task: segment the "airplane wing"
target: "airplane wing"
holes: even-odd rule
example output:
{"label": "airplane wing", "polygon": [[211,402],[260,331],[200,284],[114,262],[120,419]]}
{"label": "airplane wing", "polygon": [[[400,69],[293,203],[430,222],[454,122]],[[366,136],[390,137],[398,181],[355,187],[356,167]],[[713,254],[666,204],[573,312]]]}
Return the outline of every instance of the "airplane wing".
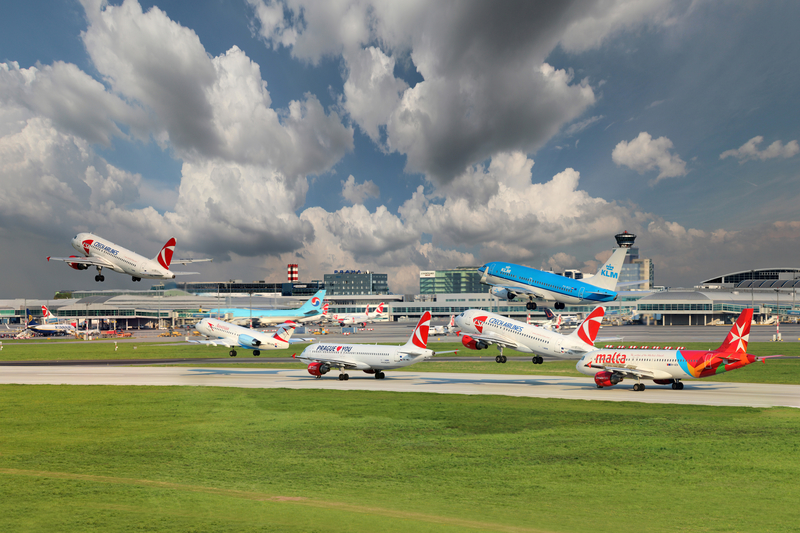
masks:
{"label": "airplane wing", "polygon": [[192,340],[187,338],[186,341],[190,343],[197,344],[201,344],[209,346],[222,346],[230,348],[235,347],[240,347],[239,343],[233,343],[227,340],[222,338],[207,340]]}
{"label": "airplane wing", "polygon": [[293,338],[286,341],[292,344],[310,343],[316,341],[316,338]]}
{"label": "airplane wing", "polygon": [[524,294],[532,296],[540,300],[546,301],[551,300],[543,293],[539,291],[532,287],[508,286],[501,286],[497,285],[494,287],[505,289],[510,292],[516,294]]}
{"label": "airplane wing", "polygon": [[214,260],[212,258],[198,259],[174,259],[174,257],[171,261],[171,264],[177,263],[182,264],[186,264],[198,262],[210,262]]}
{"label": "airplane wing", "polygon": [[297,359],[302,359],[306,361],[329,363],[331,366],[342,367],[347,369],[362,370],[370,369],[370,366],[362,362],[357,361],[345,358],[331,357],[294,357]]}
{"label": "airplane wing", "polygon": [[598,337],[595,339],[595,343],[605,342],[618,341],[623,341],[624,337],[619,336],[615,336],[613,337]]}
{"label": "airplane wing", "polygon": [[112,267],[113,265],[108,261],[99,257],[48,257],[47,259],[48,261],[53,260],[61,261],[71,263],[105,267]]}
{"label": "airplane wing", "polygon": [[192,272],[174,271],[169,271],[176,275],[198,275],[201,273],[197,272]]}
{"label": "airplane wing", "polygon": [[511,339],[492,332],[488,332],[481,334],[477,335],[467,334],[468,336],[477,341],[482,341],[486,342],[490,344],[496,344],[505,347],[515,348],[519,346],[519,344]]}
{"label": "airplane wing", "polygon": [[622,375],[629,378],[643,378],[652,379],[656,376],[653,371],[646,369],[641,369],[617,366],[608,366],[600,364],[598,365],[590,365],[593,367],[600,367],[609,372]]}

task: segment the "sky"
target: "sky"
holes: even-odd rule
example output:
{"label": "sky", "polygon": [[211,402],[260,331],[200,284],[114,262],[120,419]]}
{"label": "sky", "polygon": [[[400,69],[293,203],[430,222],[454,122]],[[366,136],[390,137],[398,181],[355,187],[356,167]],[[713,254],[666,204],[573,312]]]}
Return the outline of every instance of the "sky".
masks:
{"label": "sky", "polygon": [[285,281],[287,263],[299,263],[301,281],[318,279],[338,268],[387,272],[394,293],[418,293],[419,272],[503,260],[545,269],[594,271],[615,246],[614,233],[635,232],[641,255],[653,259],[657,285],[691,287],[712,276],[750,268],[799,267],[800,233],[800,41],[795,35],[800,3],[790,1],[630,0],[519,1],[259,0],[169,1],[33,0],[5,5],[0,29],[0,298],[51,297],[57,290],[150,287],[113,272],[95,284],[92,270],[79,272],[45,257],[71,255],[70,238],[85,230],[152,258],[172,235],[177,239],[176,257],[213,257],[214,262],[191,265],[202,274],[181,279],[201,281],[242,280]]}

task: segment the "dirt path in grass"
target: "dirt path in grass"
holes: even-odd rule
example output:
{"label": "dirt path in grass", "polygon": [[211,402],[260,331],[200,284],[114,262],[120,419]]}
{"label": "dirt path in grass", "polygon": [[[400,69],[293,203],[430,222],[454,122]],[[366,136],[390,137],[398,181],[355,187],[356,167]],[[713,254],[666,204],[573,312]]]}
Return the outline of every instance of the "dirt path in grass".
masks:
{"label": "dirt path in grass", "polygon": [[182,484],[151,480],[57,472],[0,468],[0,474],[93,482],[125,485],[142,486],[173,490],[211,494],[249,500],[276,502],[330,509],[404,519],[411,519],[426,522],[475,529],[480,529],[514,533],[545,533],[545,530],[468,520],[458,518],[403,511],[392,509],[364,506],[332,501],[321,501],[303,497],[293,497],[212,487]]}

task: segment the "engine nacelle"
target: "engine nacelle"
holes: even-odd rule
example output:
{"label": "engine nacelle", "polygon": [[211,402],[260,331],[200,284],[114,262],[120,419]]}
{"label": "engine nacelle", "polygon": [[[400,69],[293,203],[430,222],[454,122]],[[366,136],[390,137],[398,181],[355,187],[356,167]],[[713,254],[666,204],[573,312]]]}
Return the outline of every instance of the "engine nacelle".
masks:
{"label": "engine nacelle", "polygon": [[310,363],[307,369],[310,374],[314,376],[319,377],[324,374],[328,373],[330,370],[330,366],[328,363],[320,362],[314,362]]}
{"label": "engine nacelle", "polygon": [[461,341],[464,346],[471,349],[476,350],[486,349],[489,345],[483,341],[474,339],[468,335],[462,335]]}
{"label": "engine nacelle", "polygon": [[596,383],[599,387],[608,387],[613,386],[621,382],[623,378],[620,376],[611,372],[606,371],[602,371],[595,374],[594,379]]}
{"label": "engine nacelle", "polygon": [[[89,265],[80,263],[68,263],[68,265],[72,268],[76,270],[85,270],[89,268]],[[79,258],[79,256],[76,256],[72,255],[69,257]]]}
{"label": "engine nacelle", "polygon": [[513,300],[515,298],[516,294],[504,288],[494,287],[490,290],[490,294],[497,297],[509,300]]}
{"label": "engine nacelle", "polygon": [[247,348],[257,348],[261,345],[261,341],[249,335],[242,334],[244,335],[240,335],[238,341],[241,346]]}

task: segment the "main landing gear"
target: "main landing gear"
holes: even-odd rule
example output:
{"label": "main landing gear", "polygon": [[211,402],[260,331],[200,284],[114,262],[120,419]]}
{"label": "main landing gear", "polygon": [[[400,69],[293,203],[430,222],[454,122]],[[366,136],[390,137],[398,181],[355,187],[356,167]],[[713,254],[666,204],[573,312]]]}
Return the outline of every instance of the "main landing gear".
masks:
{"label": "main landing gear", "polygon": [[554,304],[554,308],[557,310],[563,310],[565,307],[565,303],[561,302],[555,302]]}
{"label": "main landing gear", "polygon": [[496,356],[495,361],[498,363],[505,363],[507,362],[507,358],[503,353],[503,348],[502,346],[498,346],[498,347],[500,354]]}
{"label": "main landing gear", "polygon": [[676,380],[671,385],[673,390],[681,390],[684,388],[684,384],[681,382]]}
{"label": "main landing gear", "polygon": [[529,310],[534,310],[537,308],[537,304],[535,302],[529,301],[527,302],[526,303],[526,309]]}
{"label": "main landing gear", "polygon": [[101,266],[97,266],[96,268],[98,273],[95,277],[95,281],[98,282],[103,282],[105,278],[104,277],[102,274],[102,268]]}
{"label": "main landing gear", "polygon": [[141,281],[141,279],[140,277],[132,276],[132,280],[133,282],[137,282]]}
{"label": "main landing gear", "polygon": [[644,384],[639,382],[633,385],[633,390],[639,392],[637,391],[641,391],[645,390],[645,386]]}
{"label": "main landing gear", "polygon": [[532,359],[532,363],[535,364],[543,364],[543,357],[539,356],[534,356]]}
{"label": "main landing gear", "polygon": [[256,357],[260,356],[260,350],[254,350],[253,353],[254,356]]}
{"label": "main landing gear", "polygon": [[375,374],[375,379],[384,379],[385,377],[385,373],[382,371],[376,371]]}
{"label": "main landing gear", "polygon": [[349,375],[346,373],[340,373],[339,377],[337,378],[341,381],[349,380]]}
{"label": "main landing gear", "polygon": [[236,357],[237,355],[237,354],[236,350],[232,349],[229,352],[229,356],[232,357]]}

